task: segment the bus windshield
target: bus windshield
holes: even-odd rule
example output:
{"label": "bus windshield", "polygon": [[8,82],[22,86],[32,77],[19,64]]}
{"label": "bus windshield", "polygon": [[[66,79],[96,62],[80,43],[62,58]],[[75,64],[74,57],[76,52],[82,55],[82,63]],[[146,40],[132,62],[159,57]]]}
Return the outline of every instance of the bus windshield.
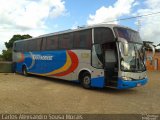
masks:
{"label": "bus windshield", "polygon": [[139,33],[133,30],[119,27],[115,27],[114,30],[116,34],[117,37],[120,37],[125,39],[129,42],[132,42],[143,43],[143,42],[140,37]]}
{"label": "bus windshield", "polygon": [[124,71],[138,72],[145,71],[146,69],[144,63],[143,54],[144,54],[142,49],[142,45],[141,44],[129,43],[129,52],[128,56],[121,56],[121,70]]}
{"label": "bus windshield", "polygon": [[[123,38],[127,40],[129,45],[129,52],[128,56],[125,56],[121,55],[121,70],[128,71],[136,72],[137,71],[145,71],[146,69],[144,64],[143,55],[144,54],[143,51],[142,46],[143,48],[143,42],[140,37],[139,33],[130,29],[123,28],[117,27],[114,29],[116,33],[117,38],[118,37],[119,37]],[[122,52],[122,50],[119,51]]]}
{"label": "bus windshield", "polygon": [[122,71],[126,71],[135,72],[144,71],[146,70],[144,62],[144,57],[143,46],[143,42],[140,37],[139,33],[133,30],[119,27],[115,27],[117,28],[114,28],[114,30],[116,34],[117,37],[120,37],[126,39],[128,42],[129,47],[128,56],[125,56],[121,53],[123,53],[123,47],[122,49],[120,44],[121,60],[121,65],[120,63],[121,69]]}

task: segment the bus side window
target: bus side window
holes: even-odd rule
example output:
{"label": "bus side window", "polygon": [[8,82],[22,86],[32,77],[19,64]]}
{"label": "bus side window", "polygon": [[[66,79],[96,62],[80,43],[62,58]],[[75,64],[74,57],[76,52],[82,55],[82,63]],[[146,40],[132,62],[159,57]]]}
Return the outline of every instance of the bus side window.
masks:
{"label": "bus side window", "polygon": [[112,30],[109,28],[95,28],[94,31],[94,43],[97,44],[101,44],[109,42],[113,42],[114,40],[114,36]]}
{"label": "bus side window", "polygon": [[41,48],[41,44],[42,38],[38,38],[37,40],[36,38],[35,50],[36,51],[40,51]]}
{"label": "bus side window", "polygon": [[74,32],[73,35],[73,42],[74,46],[73,44],[74,48],[78,48],[79,40],[80,42],[79,36],[79,32]]}
{"label": "bus side window", "polygon": [[[49,36],[48,38],[47,36],[46,45],[46,49],[49,50],[53,50],[58,49],[58,36]],[[45,42],[45,41],[44,40],[44,42]]]}
{"label": "bus side window", "polygon": [[15,52],[19,52],[19,47],[18,49],[19,43],[18,41],[16,44],[15,50],[17,51]]}
{"label": "bus side window", "polygon": [[24,44],[24,48],[23,52],[27,52],[28,50],[28,45],[29,41],[25,41]]}
{"label": "bus side window", "polygon": [[80,48],[84,49],[82,48],[87,49],[91,49],[92,39],[92,30],[90,29],[88,30],[84,30],[77,32],[74,33],[74,48],[79,48],[82,49]]}
{"label": "bus side window", "polygon": [[17,50],[19,52],[23,52],[24,50],[24,43],[22,42],[17,42],[17,47],[18,45]]}
{"label": "bus side window", "polygon": [[36,45],[36,40],[28,40],[28,51],[36,51],[37,43]]}
{"label": "bus side window", "polygon": [[32,51],[32,50],[33,46],[32,48],[33,44],[31,40],[28,40],[28,52],[31,51]]}
{"label": "bus side window", "polygon": [[24,44],[25,48],[23,48],[27,50],[25,51],[40,51],[41,42],[41,38],[37,38],[39,39],[29,40],[23,43],[26,44],[27,44],[27,46],[25,45]]}
{"label": "bus side window", "polygon": [[41,50],[46,50],[46,38],[43,38],[42,41],[41,46]]}
{"label": "bus side window", "polygon": [[59,48],[62,49],[69,49],[73,48],[73,38],[72,33],[66,33],[68,34],[63,34],[59,35]]}
{"label": "bus side window", "polygon": [[17,52],[17,46],[15,42],[13,45],[13,51],[16,52]]}
{"label": "bus side window", "polygon": [[86,31],[82,31],[80,34],[80,45],[79,43],[80,47],[90,49],[91,48],[91,44],[92,40],[91,42],[92,35],[91,30],[84,30]]}

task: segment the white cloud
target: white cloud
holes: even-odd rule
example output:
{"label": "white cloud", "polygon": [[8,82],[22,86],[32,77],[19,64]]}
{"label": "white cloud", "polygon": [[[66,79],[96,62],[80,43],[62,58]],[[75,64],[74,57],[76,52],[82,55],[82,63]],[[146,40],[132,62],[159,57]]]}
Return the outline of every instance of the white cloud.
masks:
{"label": "white cloud", "polygon": [[43,0],[35,1],[23,0],[13,0],[3,1],[1,0],[0,3],[0,24],[1,25],[3,26],[8,25],[19,28],[20,29],[30,29],[41,28],[45,28],[45,19],[47,19],[49,17],[55,18],[61,15],[65,14],[66,9],[65,11],[64,1],[60,0]]}
{"label": "white cloud", "polygon": [[0,53],[3,48],[4,50],[4,42],[9,40],[14,34],[29,34],[33,36],[36,36],[45,33],[46,28],[47,30],[46,21],[48,18],[53,19],[54,19],[60,16],[66,15],[66,13],[65,2],[62,0],[10,0],[4,1],[6,0],[0,0],[0,44]]}
{"label": "white cloud", "polygon": [[[98,9],[94,15],[90,14],[89,17],[89,21],[88,19],[87,24],[95,24],[99,23],[106,22],[110,21],[115,20],[120,17],[124,15],[126,15],[130,14],[132,6],[134,6],[138,4],[137,2],[134,3],[135,0],[118,0],[113,6],[109,6],[109,7],[102,6],[102,7]],[[113,22],[110,23],[117,23],[117,21]]]}
{"label": "white cloud", "polygon": [[[142,39],[146,41],[151,41],[155,43],[153,44],[156,44],[160,43],[160,28],[159,30],[160,26],[160,14],[156,14],[154,15],[140,18],[140,32]],[[160,6],[159,8],[160,0],[146,0],[145,3],[145,9],[139,9],[137,12],[137,14],[141,15],[145,15],[146,14],[160,12]]]}

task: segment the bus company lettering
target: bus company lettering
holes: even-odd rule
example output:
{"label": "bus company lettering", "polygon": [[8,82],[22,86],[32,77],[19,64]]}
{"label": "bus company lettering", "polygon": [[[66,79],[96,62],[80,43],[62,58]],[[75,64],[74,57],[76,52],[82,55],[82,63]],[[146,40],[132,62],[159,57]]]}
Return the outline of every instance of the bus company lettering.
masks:
{"label": "bus company lettering", "polygon": [[33,55],[33,59],[36,60],[53,60],[53,56],[47,56],[37,55]]}

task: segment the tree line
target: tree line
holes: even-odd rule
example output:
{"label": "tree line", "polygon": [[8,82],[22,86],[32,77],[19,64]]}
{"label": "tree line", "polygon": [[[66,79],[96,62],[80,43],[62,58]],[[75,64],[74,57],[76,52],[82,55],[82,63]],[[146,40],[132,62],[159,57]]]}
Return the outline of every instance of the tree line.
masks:
{"label": "tree line", "polygon": [[0,54],[0,61],[12,61],[12,50],[14,41],[25,39],[31,38],[33,37],[28,34],[23,35],[17,34],[18,35],[13,35],[13,36],[9,41],[4,43],[6,48],[6,50],[2,50],[2,54]]}

